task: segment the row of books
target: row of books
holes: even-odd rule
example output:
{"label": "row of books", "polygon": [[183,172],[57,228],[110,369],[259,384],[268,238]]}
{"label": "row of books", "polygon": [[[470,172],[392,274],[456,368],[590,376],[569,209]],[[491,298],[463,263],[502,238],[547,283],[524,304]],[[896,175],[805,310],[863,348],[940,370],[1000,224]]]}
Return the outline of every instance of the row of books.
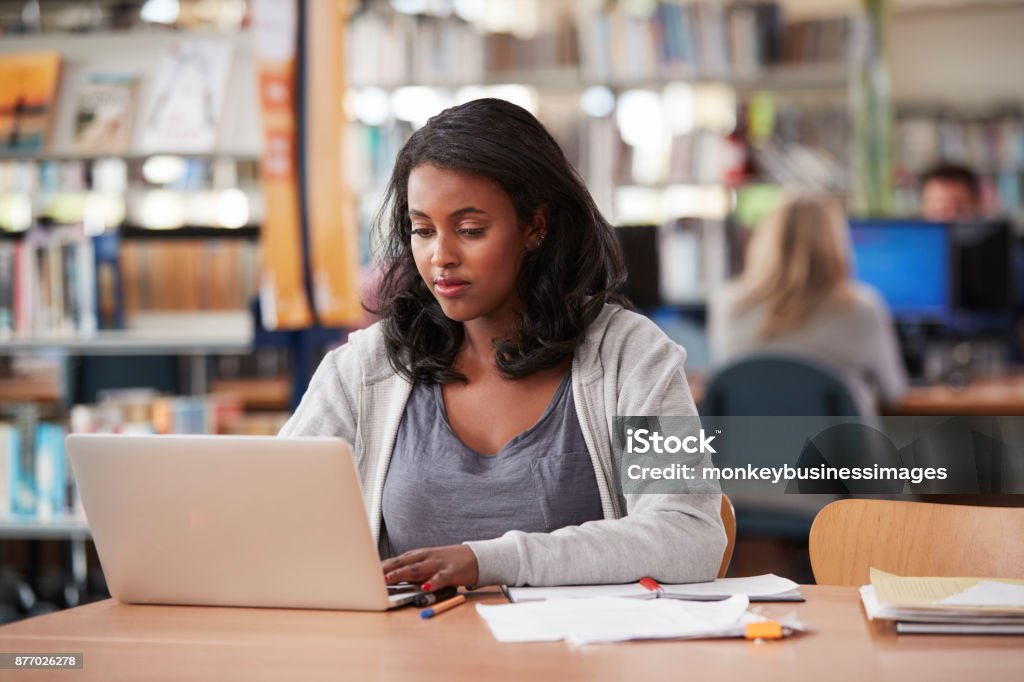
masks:
{"label": "row of books", "polygon": [[269,412],[245,413],[246,397],[237,393],[219,391],[203,396],[163,396],[150,389],[139,388],[102,392],[98,403],[74,405],[70,413],[70,430],[75,433],[176,434],[263,435],[276,435],[290,416],[289,412]]}
{"label": "row of books", "polygon": [[517,74],[573,68],[587,81],[612,82],[619,80],[697,76],[722,77],[751,74],[769,65],[815,62],[846,62],[853,42],[854,20],[847,17],[787,23],[780,2],[739,2],[727,5],[717,2],[657,2],[642,11],[613,4],[594,7],[594,3],[572,5],[534,37],[526,39],[503,33],[487,33],[456,17],[410,16],[370,4],[350,18],[347,51],[349,81],[354,85],[392,85],[418,83],[474,83],[499,79],[501,73]]}
{"label": "row of books", "polygon": [[48,149],[54,111],[58,105],[72,105],[72,150],[78,153],[122,154],[128,152],[137,133],[143,151],[207,152],[213,150],[232,59],[232,45],[218,40],[186,40],[177,44],[163,57],[151,83],[152,96],[138,122],[142,129],[136,132],[136,112],[141,77],[129,64],[122,70],[83,70],[73,90],[73,103],[57,102],[62,56],[56,51],[0,54],[0,80],[5,86],[0,92],[0,153],[39,153]]}
{"label": "row of books", "polygon": [[956,159],[968,162],[980,172],[993,172],[1001,170],[1024,170],[1024,113],[1017,111],[996,112],[981,116],[974,115],[968,116],[943,111],[917,112],[911,110],[898,113],[895,138],[897,163],[912,169],[920,169],[940,159]]}
{"label": "row of books", "polygon": [[715,2],[659,2],[651,16],[641,16],[616,8],[609,10],[593,9],[582,12],[580,19],[580,51],[582,72],[590,79],[607,80],[696,75],[718,77],[740,76],[757,72],[762,67],[780,64],[845,62],[849,57],[852,43],[854,20],[846,17],[787,23],[781,5],[776,2],[747,2],[725,5]]}
{"label": "row of books", "polygon": [[162,396],[151,389],[138,388],[104,392],[96,405],[79,404],[73,407],[70,414],[71,431],[77,433],[191,434],[215,434],[228,432],[228,425],[243,414],[242,402],[237,396],[224,394],[201,396]]}
{"label": "row of books", "polygon": [[116,236],[87,237],[80,226],[67,226],[51,230],[32,230],[20,241],[0,241],[0,336],[47,337],[88,336],[100,329],[115,329],[123,327],[119,271],[116,264],[117,255]]}
{"label": "row of books", "polygon": [[259,285],[260,268],[258,244],[245,240],[209,239],[141,240],[121,240],[120,263],[124,294],[124,312],[129,316],[140,311],[179,311],[238,310],[247,308]]}
{"label": "row of books", "polygon": [[46,229],[32,229],[23,239],[0,241],[0,338],[89,337],[98,330],[124,329],[125,318],[142,311],[206,311],[246,309],[259,286],[259,253],[257,243],[241,240],[201,239],[125,241],[113,233],[87,237],[79,224]]}

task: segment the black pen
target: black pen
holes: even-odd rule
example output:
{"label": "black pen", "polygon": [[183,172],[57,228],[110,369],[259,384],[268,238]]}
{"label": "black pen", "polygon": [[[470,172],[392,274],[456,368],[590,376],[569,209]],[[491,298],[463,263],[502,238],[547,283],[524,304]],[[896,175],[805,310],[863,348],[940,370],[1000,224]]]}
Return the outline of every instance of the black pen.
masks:
{"label": "black pen", "polygon": [[417,596],[412,602],[415,607],[424,607],[433,605],[439,602],[453,597],[457,595],[458,591],[458,587],[445,587],[435,592],[427,593]]}

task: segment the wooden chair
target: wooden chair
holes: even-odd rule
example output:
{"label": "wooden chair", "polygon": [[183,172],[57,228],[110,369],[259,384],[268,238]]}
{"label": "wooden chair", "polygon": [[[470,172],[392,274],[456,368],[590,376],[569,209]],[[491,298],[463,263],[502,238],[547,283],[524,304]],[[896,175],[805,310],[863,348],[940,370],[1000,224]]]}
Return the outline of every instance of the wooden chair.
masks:
{"label": "wooden chair", "polygon": [[850,499],[834,502],[823,509],[814,520],[809,540],[810,560],[817,584],[855,586],[869,584],[869,568],[873,567],[899,575],[922,576],[1024,578],[1024,508],[987,507],[881,500]]}
{"label": "wooden chair", "polygon": [[730,499],[727,495],[722,494],[721,498],[721,515],[727,539],[727,545],[725,549],[718,574],[718,578],[725,578],[734,549],[736,537],[736,521],[734,509]]}

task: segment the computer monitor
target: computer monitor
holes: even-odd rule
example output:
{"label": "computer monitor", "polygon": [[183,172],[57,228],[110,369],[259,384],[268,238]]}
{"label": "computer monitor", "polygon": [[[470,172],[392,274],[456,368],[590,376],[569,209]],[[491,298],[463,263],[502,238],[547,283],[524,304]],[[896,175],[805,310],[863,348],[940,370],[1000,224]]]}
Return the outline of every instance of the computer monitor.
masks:
{"label": "computer monitor", "polygon": [[621,291],[637,308],[643,309],[655,307],[662,303],[660,291],[660,272],[658,252],[658,225],[629,225],[615,228],[622,251],[627,273],[627,279]]}
{"label": "computer monitor", "polygon": [[950,317],[952,307],[951,250],[950,226],[943,224],[911,220],[850,220],[855,278],[878,289],[897,320],[901,322],[943,322]]}
{"label": "computer monitor", "polygon": [[951,233],[955,258],[955,282],[953,302],[957,311],[969,315],[1009,314],[1015,299],[1013,284],[1013,236],[1010,222],[1004,219],[959,222],[953,225]]}

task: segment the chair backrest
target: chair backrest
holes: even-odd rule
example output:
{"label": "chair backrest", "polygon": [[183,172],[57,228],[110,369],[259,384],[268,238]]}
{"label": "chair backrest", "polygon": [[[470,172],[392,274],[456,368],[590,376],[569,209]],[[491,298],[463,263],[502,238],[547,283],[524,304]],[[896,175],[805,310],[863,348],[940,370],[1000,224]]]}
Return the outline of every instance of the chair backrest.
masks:
{"label": "chair backrest", "polygon": [[1024,508],[984,507],[913,502],[853,499],[834,502],[823,509],[817,516],[811,529],[809,549],[813,573],[817,584],[855,586],[868,584],[870,567],[901,575],[922,576],[1024,578]]}
{"label": "chair backrest", "polygon": [[732,555],[734,550],[736,537],[736,521],[734,509],[730,499],[727,495],[722,494],[721,499],[721,516],[727,539],[727,543],[718,574],[718,578],[724,578],[728,570]]}
{"label": "chair backrest", "polygon": [[858,416],[858,409],[846,384],[830,369],[812,360],[788,355],[763,354],[740,360],[722,368],[713,375],[704,394],[700,412],[710,416]]}

